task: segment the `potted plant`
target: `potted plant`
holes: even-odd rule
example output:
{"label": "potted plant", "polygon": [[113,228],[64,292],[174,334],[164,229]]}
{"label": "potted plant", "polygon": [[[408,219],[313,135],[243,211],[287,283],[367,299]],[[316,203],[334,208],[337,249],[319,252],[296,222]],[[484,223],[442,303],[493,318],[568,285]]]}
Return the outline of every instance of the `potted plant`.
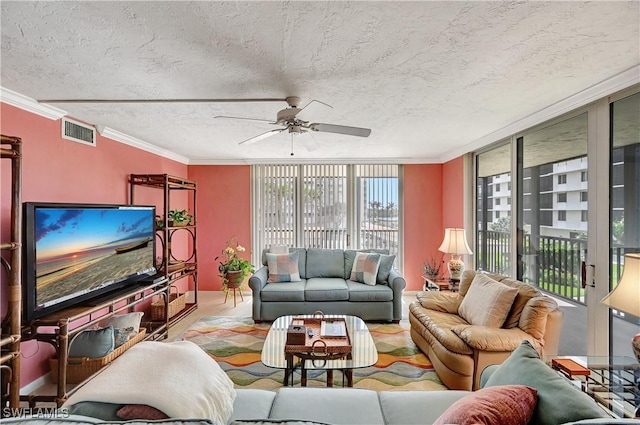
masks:
{"label": "potted plant", "polygon": [[443,258],[443,254],[438,257],[432,256],[429,261],[424,261],[423,268],[422,270],[425,276],[429,278],[434,281],[438,279],[441,274],[442,269],[444,262]]}
{"label": "potted plant", "polygon": [[249,274],[254,272],[254,268],[249,261],[239,256],[239,253],[246,251],[243,246],[238,244],[237,238],[234,236],[227,241],[225,247],[222,251],[222,255],[215,258],[215,262],[220,259],[218,268],[219,274],[223,282],[222,288],[225,293],[230,289],[237,288],[242,288],[246,278]]}
{"label": "potted plant", "polygon": [[192,217],[186,209],[181,210],[170,210],[168,213],[168,219],[169,223],[168,224],[170,227],[175,226],[186,226],[190,224]]}

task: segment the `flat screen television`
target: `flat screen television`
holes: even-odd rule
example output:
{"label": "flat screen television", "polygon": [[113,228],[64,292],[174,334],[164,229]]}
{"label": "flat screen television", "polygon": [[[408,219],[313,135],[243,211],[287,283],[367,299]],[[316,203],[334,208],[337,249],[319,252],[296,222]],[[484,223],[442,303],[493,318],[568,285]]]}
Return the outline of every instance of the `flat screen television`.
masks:
{"label": "flat screen television", "polygon": [[155,206],[42,203],[24,202],[24,240],[23,317],[29,321],[71,306],[79,304],[127,287],[145,278],[156,274],[155,261],[155,233],[154,228]]}

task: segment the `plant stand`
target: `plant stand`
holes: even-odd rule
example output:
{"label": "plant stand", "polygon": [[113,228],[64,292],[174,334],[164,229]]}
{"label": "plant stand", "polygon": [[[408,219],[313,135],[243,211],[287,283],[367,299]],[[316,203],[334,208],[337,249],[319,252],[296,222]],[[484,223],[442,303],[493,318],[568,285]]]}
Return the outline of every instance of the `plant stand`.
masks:
{"label": "plant stand", "polygon": [[241,301],[244,301],[242,290],[240,288],[243,282],[244,278],[242,271],[234,271],[226,273],[226,279],[227,283],[226,285],[227,289],[226,291],[224,303],[226,304],[228,295],[230,290],[233,290],[234,308],[237,306],[236,299],[236,289],[240,289],[239,291],[241,299]]}

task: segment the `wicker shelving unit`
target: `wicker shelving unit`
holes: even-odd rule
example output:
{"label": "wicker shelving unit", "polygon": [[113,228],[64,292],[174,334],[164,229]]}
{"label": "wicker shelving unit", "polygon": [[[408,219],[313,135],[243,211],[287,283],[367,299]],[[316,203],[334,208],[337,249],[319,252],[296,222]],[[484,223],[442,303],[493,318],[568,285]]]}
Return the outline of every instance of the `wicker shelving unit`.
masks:
{"label": "wicker shelving unit", "polygon": [[[164,301],[164,317],[163,324],[169,327],[196,309],[198,304],[197,230],[196,207],[196,182],[166,174],[131,174],[129,182],[130,188],[130,204],[136,204],[136,193],[143,188],[153,189],[162,194],[162,210],[160,215],[164,225],[156,230],[156,235],[162,247],[162,256],[157,267],[160,275],[167,280],[170,288]],[[178,192],[187,192],[189,211],[192,216],[191,224],[184,226],[168,226],[169,220],[169,212],[172,206],[172,195]],[[186,234],[190,244],[190,250],[185,258],[178,258],[172,248],[172,238]],[[172,294],[171,288],[175,283],[186,278],[192,279],[193,296],[188,300],[184,300],[184,294]],[[176,310],[175,305],[170,303],[177,303],[180,308]]]}
{"label": "wicker shelving unit", "polygon": [[2,264],[2,273],[6,273],[8,285],[7,298],[8,296],[7,313],[2,322],[2,331],[0,339],[0,356],[2,415],[6,412],[5,407],[18,408],[20,400],[20,352],[21,330],[21,292],[22,276],[21,271],[22,219],[21,192],[22,142],[19,137],[0,135],[0,156],[3,160],[8,159],[11,163],[11,219],[10,241],[0,241],[0,248],[7,253],[0,259]]}

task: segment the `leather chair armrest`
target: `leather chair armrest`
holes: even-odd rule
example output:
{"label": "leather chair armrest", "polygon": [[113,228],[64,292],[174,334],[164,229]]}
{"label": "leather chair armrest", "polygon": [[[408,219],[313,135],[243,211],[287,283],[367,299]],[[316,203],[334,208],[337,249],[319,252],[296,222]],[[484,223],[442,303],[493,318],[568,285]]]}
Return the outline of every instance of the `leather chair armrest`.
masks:
{"label": "leather chair armrest", "polygon": [[419,292],[416,296],[417,299],[424,308],[432,310],[454,314],[458,314],[458,309],[463,297],[456,293],[427,291],[425,292]]}
{"label": "leather chair armrest", "polygon": [[493,328],[484,326],[464,325],[457,325],[452,327],[452,331],[457,335],[475,350],[494,352],[510,352],[516,349],[524,339],[530,341],[539,352],[541,343],[532,336],[518,328],[512,328],[508,329],[500,328]]}

